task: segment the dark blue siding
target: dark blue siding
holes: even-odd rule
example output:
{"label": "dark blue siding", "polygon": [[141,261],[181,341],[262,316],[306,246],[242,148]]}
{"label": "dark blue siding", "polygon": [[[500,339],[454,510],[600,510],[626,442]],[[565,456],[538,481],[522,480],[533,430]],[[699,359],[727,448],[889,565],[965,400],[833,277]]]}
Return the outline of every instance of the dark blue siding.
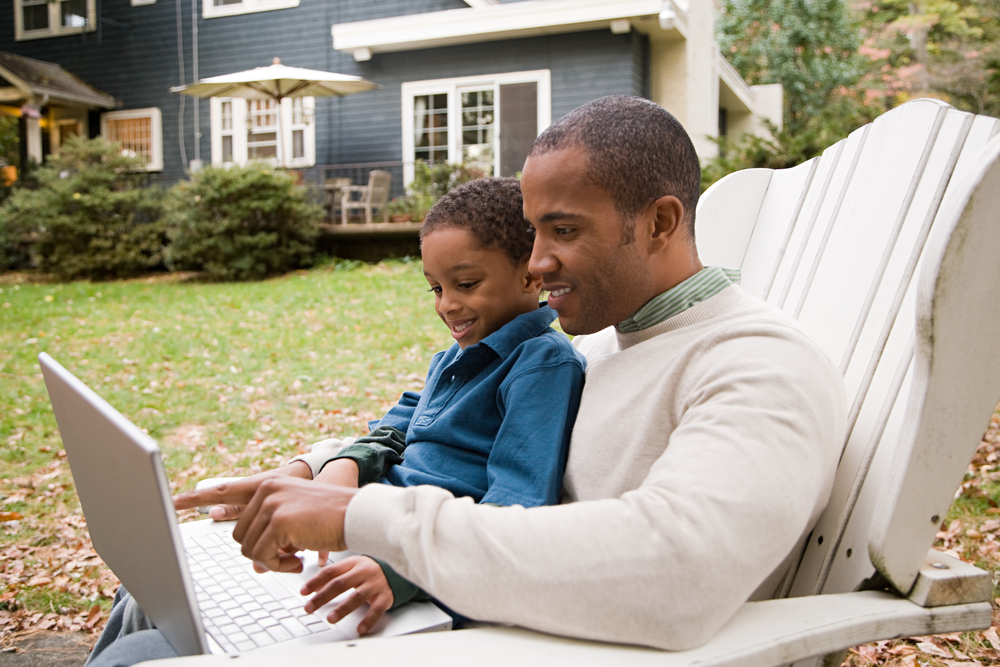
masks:
{"label": "dark blue siding", "polygon": [[[208,19],[199,18],[199,77],[208,77],[269,64],[276,55],[287,65],[360,75],[381,84],[383,89],[340,99],[318,99],[316,111],[317,164],[393,160],[402,159],[400,86],[402,82],[541,69],[552,70],[552,119],[594,98],[611,93],[646,94],[648,47],[645,37],[634,32],[616,36],[605,30],[376,55],[369,61],[359,63],[332,48],[331,25],[339,23],[468,7],[463,0],[303,0],[296,8]],[[159,106],[163,120],[164,164],[162,179],[168,183],[184,176],[181,138],[188,161],[194,157],[192,106],[199,104],[201,123],[201,157],[207,164],[211,157],[208,101],[169,94],[169,87],[191,82],[191,0],[158,0],[155,5],[132,7],[129,0],[98,0],[98,30],[81,35],[14,42],[12,0],[0,0],[0,50],[61,64],[67,70],[120,100],[124,109]],[[180,36],[183,43],[184,75],[180,74],[176,1],[180,3]],[[178,130],[180,107],[184,105],[183,131]]]}

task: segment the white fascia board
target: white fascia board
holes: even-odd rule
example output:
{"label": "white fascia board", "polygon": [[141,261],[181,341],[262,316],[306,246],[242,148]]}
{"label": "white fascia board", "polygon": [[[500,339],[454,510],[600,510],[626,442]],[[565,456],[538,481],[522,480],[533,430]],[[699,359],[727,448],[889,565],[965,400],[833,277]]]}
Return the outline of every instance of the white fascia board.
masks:
{"label": "white fascia board", "polygon": [[333,25],[331,30],[335,49],[349,53],[366,47],[374,53],[422,49],[450,45],[604,28],[608,28],[613,20],[646,17],[657,17],[663,5],[663,0],[528,0],[520,2],[475,8],[466,8]]}
{"label": "white fascia board", "polygon": [[720,52],[716,51],[716,65],[719,75],[720,83],[726,87],[737,99],[740,103],[746,107],[746,111],[753,113],[755,112],[755,96],[751,87],[746,82],[739,73],[725,58]]}

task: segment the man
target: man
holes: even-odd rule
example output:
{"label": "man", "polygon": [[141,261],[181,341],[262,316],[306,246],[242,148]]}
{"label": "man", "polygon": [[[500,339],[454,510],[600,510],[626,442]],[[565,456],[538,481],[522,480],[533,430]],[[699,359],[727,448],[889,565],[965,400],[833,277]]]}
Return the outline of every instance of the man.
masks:
{"label": "man", "polygon": [[373,484],[356,491],[289,477],[283,471],[176,497],[177,508],[229,502],[212,513],[217,519],[241,514],[234,533],[245,555],[271,570],[296,570],[300,565],[287,549],[350,549],[378,557],[457,612],[476,619],[513,624],[562,635],[672,649],[688,648],[707,641],[744,601],[774,596],[828,498],[844,435],[846,406],[841,376],[823,354],[786,316],[742,292],[722,269],[701,267],[694,241],[694,219],[699,190],[699,167],[692,143],[677,121],[657,105],[639,98],[613,96],[585,105],[556,122],[536,140],[522,172],[525,215],[536,234],[529,270],[540,275],[562,325],[588,359],[587,379],[567,461],[563,505],[531,509],[479,506],[431,486],[402,489]]}

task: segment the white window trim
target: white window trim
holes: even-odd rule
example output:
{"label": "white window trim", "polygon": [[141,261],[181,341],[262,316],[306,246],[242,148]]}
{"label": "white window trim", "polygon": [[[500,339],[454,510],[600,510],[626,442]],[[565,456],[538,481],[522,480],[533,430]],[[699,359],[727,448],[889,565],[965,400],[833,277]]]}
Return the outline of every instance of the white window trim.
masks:
{"label": "white window trim", "polygon": [[[420,81],[402,83],[401,88],[403,166],[404,186],[408,187],[414,178],[414,96],[448,93],[448,162],[461,162],[461,110],[459,102],[459,89],[471,86],[484,86],[493,85],[497,91],[500,85],[518,83],[537,83],[537,126],[539,134],[551,124],[551,71],[539,70]],[[501,125],[499,97],[497,95],[495,109],[495,125],[498,138]],[[500,150],[495,152],[495,173],[499,173]]]}
{"label": "white window trim", "polygon": [[93,32],[96,28],[96,0],[86,0],[87,10],[87,20],[86,25],[78,27],[62,27],[60,19],[60,2],[47,2],[49,17],[49,29],[25,31],[23,23],[22,0],[14,0],[15,41],[22,41],[63,36],[88,32]]}
{"label": "white window trim", "polygon": [[214,18],[238,15],[298,7],[301,0],[243,0],[237,4],[214,6],[213,0],[202,0],[203,19]]}
{"label": "white window trim", "polygon": [[151,122],[152,154],[145,168],[146,171],[163,171],[163,163],[162,120],[160,108],[155,107],[108,112],[101,114],[101,134],[106,137],[108,133],[108,120],[121,120],[137,118],[149,118]]}
{"label": "white window trim", "polygon": [[[244,98],[228,98],[210,97],[211,161],[216,167],[231,164],[242,165],[248,163],[247,128],[247,106]],[[303,100],[303,111],[307,122],[303,125],[292,125],[292,99],[282,99],[280,110],[281,150],[287,168],[300,168],[314,166],[316,161],[315,118],[315,98],[306,96]],[[222,101],[233,101],[232,126],[232,163],[224,163],[222,159]],[[304,129],[304,157],[295,159],[291,158],[292,146],[292,132],[296,129]],[[270,159],[264,161],[277,165],[277,159]]]}

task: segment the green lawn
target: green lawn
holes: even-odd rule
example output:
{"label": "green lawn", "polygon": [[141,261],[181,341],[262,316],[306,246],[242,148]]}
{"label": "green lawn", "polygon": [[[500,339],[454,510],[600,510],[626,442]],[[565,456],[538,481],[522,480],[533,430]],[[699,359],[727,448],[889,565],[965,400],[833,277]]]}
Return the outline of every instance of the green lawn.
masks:
{"label": "green lawn", "polygon": [[53,627],[81,625],[94,603],[105,603],[115,583],[89,550],[71,480],[37,362],[38,352],[48,352],[160,443],[172,484],[178,491],[207,476],[250,473],[278,465],[324,437],[365,433],[367,421],[381,415],[408,388],[420,389],[431,355],[451,343],[447,329],[438,319],[418,262],[398,261],[375,266],[341,263],[258,283],[202,284],[169,277],[109,283],[31,284],[11,275],[0,277],[0,549],[0,635],[22,624],[26,612],[49,613]]}

